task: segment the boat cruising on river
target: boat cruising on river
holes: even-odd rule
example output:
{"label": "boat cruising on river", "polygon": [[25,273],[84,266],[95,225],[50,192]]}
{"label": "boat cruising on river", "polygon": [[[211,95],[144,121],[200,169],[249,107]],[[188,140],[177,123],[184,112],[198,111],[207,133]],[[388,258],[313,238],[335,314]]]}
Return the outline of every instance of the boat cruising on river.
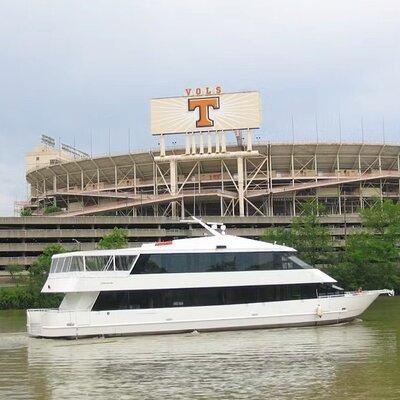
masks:
{"label": "boat cruising on river", "polygon": [[345,292],[335,285],[336,281],[318,269],[314,268],[298,258],[294,249],[289,247],[227,235],[223,227],[211,226],[196,219],[208,232],[210,236],[144,244],[138,248],[73,252],[53,256],[50,272],[42,293],[65,293],[59,309],[27,309],[27,328],[30,336],[51,338],[163,333],[282,327],[333,324],[354,320],[381,294],[393,292],[386,290],[356,292]]}

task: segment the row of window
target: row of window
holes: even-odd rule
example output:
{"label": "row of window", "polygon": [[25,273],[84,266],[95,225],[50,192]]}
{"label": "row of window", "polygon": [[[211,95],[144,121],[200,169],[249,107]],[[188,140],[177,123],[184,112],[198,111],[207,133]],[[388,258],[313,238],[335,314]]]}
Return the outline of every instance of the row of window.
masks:
{"label": "row of window", "polygon": [[[232,287],[198,288],[170,289],[145,290],[131,291],[108,291],[100,292],[98,297],[93,307],[93,311],[117,310],[126,309],[141,309],[175,307],[211,306],[216,305],[243,304],[316,298],[321,291],[322,287],[318,284],[294,284],[289,285],[248,286]],[[329,290],[333,290],[331,286]]]}
{"label": "row of window", "polygon": [[222,253],[209,253],[141,254],[138,259],[131,273],[136,274],[175,273],[205,272],[228,271],[280,270],[291,269],[312,268],[310,266],[295,256],[291,253],[273,252],[226,252]]}
{"label": "row of window", "polygon": [[73,256],[53,258],[51,266],[50,273],[72,272],[77,271],[111,271],[115,270],[124,271],[130,270],[136,257],[135,255],[110,256]]}
{"label": "row of window", "polygon": [[[276,270],[311,268],[310,266],[295,256],[291,253],[277,252],[227,252],[219,253],[212,252],[208,253],[181,253],[149,254],[141,254],[138,259],[131,273],[136,274],[179,273],[202,272],[235,271]],[[125,271],[130,270],[136,258],[136,255],[117,255],[77,256],[73,256],[53,258],[50,273],[81,271],[109,271],[120,270]]]}

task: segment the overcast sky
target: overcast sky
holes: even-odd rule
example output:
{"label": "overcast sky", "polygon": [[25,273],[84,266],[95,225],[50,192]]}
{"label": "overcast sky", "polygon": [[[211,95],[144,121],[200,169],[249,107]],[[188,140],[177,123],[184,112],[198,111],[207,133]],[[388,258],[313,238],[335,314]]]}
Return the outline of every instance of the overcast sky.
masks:
{"label": "overcast sky", "polygon": [[24,172],[24,154],[39,142],[41,133],[45,133],[90,152],[90,131],[93,136],[93,154],[108,152],[108,131],[112,137],[111,152],[122,152],[128,149],[128,129],[131,129],[131,149],[147,149],[157,144],[149,133],[149,98],[182,95],[184,88],[218,84],[226,91],[258,90],[262,93],[263,116],[261,139],[275,141],[291,140],[291,114],[294,120],[296,140],[316,140],[316,117],[318,122],[319,140],[335,140],[339,138],[338,119],[341,114],[343,140],[361,141],[361,116],[364,120],[365,140],[382,141],[384,120],[385,141],[399,143],[400,125],[399,100],[400,86],[400,1],[388,1],[329,1],[209,0],[45,1],[0,0],[0,215],[12,215],[14,200],[23,200],[26,195]]}

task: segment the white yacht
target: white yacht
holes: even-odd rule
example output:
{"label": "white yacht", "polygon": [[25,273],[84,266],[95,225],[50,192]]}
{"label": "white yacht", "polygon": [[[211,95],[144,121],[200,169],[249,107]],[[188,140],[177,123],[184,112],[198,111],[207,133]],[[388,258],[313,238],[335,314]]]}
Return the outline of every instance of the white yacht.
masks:
{"label": "white yacht", "polygon": [[294,248],[227,235],[224,230],[197,220],[209,232],[210,236],[153,243],[130,249],[86,251],[60,254],[53,256],[50,272],[42,293],[66,293],[58,309],[27,309],[27,328],[30,336],[51,338],[163,333],[201,331],[335,324],[356,319],[381,293],[393,294],[388,290],[365,291],[354,293],[345,292],[335,285],[336,281],[322,271],[312,267],[297,257]]}

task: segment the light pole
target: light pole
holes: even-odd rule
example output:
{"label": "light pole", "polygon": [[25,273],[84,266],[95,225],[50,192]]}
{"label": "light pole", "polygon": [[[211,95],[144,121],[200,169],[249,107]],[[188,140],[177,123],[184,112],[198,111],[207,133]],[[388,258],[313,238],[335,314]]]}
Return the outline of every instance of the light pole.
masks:
{"label": "light pole", "polygon": [[79,251],[83,250],[82,249],[82,243],[76,239],[72,239],[72,241],[74,241],[78,246]]}

